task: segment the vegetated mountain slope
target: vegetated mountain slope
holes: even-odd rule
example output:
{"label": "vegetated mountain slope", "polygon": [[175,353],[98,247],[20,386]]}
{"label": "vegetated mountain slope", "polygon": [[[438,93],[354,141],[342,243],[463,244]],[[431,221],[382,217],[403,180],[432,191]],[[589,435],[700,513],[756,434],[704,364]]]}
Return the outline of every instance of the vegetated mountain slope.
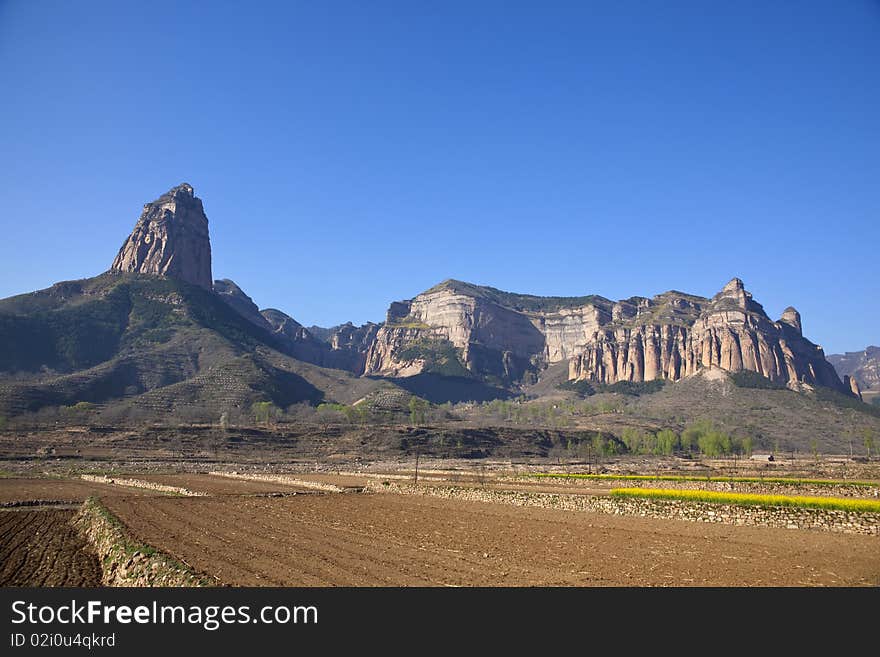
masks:
{"label": "vegetated mountain slope", "polygon": [[560,361],[549,366],[539,374],[537,379],[534,383],[523,388],[523,392],[527,397],[546,398],[565,396],[562,387],[568,380],[569,364],[567,361]]}
{"label": "vegetated mountain slope", "polygon": [[[712,300],[675,291],[614,302],[599,296],[539,297],[449,279],[410,300],[391,303],[385,324],[343,325],[311,332],[279,309],[261,309],[230,279],[213,280],[207,216],[191,185],[182,183],[146,205],[108,272],[95,278],[59,283],[48,289],[0,301],[0,416],[91,401],[122,411],[138,409],[149,414],[187,413],[216,418],[222,413],[246,409],[256,401],[270,401],[282,408],[300,402],[337,401],[351,403],[379,390],[407,391],[435,402],[503,399],[523,393],[545,397],[565,395],[558,385],[575,380],[580,386],[628,386],[684,380],[651,397],[693,418],[708,411],[702,389],[691,389],[694,375],[711,368],[750,373],[816,396],[849,392],[817,346],[802,336],[800,315],[791,307],[773,322],[738,279],[732,279]],[[837,431],[807,416],[826,411],[817,404],[801,407],[804,423]],[[756,393],[783,404],[785,390]],[[725,397],[749,405],[746,392]],[[725,404],[732,418],[737,414],[736,404]]]}
{"label": "vegetated mountain slope", "polygon": [[736,385],[737,378],[715,368],[683,380],[665,385],[657,392],[637,397],[615,396],[623,402],[623,412],[618,420],[624,423],[636,421],[660,427],[667,426],[678,428],[699,420],[711,420],[727,431],[742,437],[751,436],[761,448],[807,453],[816,448],[822,452],[849,454],[851,442],[856,455],[864,454],[864,430],[870,431],[875,438],[880,435],[880,410],[838,392],[821,387],[798,392],[779,387],[742,387],[765,384],[742,376],[741,385]]}
{"label": "vegetated mountain slope", "polygon": [[108,272],[95,278],[60,283],[41,291],[0,300],[0,409],[1,414],[14,414],[47,406],[71,405],[80,402],[104,403],[125,398],[126,404],[164,413],[195,406],[217,414],[228,408],[247,408],[252,402],[265,399],[283,407],[302,401],[315,403],[329,397],[345,399],[360,394],[366,385],[345,372],[329,371],[297,361],[286,352],[287,345],[234,310],[215,293],[179,280],[142,274]]}

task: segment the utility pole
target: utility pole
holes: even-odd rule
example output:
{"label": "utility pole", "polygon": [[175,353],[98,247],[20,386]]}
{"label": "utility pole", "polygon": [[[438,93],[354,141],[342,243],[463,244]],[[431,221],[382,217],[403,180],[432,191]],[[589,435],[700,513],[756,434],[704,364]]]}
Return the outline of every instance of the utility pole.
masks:
{"label": "utility pole", "polygon": [[415,474],[414,477],[414,485],[418,485],[418,479],[419,463],[420,453],[417,449],[416,454]]}

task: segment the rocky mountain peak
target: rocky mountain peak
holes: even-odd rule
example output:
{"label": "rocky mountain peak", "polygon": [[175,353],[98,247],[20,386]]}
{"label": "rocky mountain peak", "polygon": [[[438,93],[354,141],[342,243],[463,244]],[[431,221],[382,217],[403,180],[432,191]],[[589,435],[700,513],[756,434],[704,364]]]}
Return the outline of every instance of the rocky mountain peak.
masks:
{"label": "rocky mountain peak", "polygon": [[733,278],[724,286],[720,292],[712,298],[711,309],[717,312],[736,311],[745,315],[752,314],[769,321],[762,306],[753,299],[753,295],[745,289],[743,282],[740,278]]}
{"label": "rocky mountain peak", "polygon": [[133,230],[120,249],[111,266],[111,270],[165,276],[185,281],[211,290],[213,283],[211,269],[211,253],[207,219],[200,199],[194,195],[194,188],[189,183],[181,183],[145,206]]}
{"label": "rocky mountain peak", "polygon": [[742,280],[738,278],[732,278],[712,300],[718,302],[718,301],[730,303],[742,309],[747,309],[752,298],[751,292],[746,291]]}
{"label": "rocky mountain peak", "polygon": [[784,311],[779,321],[788,325],[795,329],[799,335],[802,335],[802,326],[800,313],[793,307],[789,306]]}
{"label": "rocky mountain peak", "polygon": [[744,290],[744,283],[740,278],[734,277],[723,287],[721,293],[736,293]]}

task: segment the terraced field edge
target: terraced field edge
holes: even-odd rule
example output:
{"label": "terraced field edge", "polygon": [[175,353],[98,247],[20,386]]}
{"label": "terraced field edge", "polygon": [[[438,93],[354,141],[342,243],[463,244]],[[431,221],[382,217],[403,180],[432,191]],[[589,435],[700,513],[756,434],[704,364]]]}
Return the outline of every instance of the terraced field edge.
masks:
{"label": "terraced field edge", "polygon": [[207,576],[196,572],[185,564],[151,546],[142,543],[131,536],[123,523],[94,497],[90,497],[83,504],[74,520],[75,526],[97,553],[102,571],[102,584],[106,586],[123,587],[192,587],[213,586],[219,584]]}

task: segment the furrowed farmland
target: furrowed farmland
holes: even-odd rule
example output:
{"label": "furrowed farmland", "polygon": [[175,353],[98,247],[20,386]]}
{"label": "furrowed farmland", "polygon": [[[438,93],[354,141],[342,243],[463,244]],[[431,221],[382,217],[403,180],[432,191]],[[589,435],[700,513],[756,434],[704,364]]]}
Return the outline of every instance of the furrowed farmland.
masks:
{"label": "furrowed farmland", "polygon": [[300,469],[244,466],[173,472],[170,468],[98,470],[0,478],[1,584],[16,586],[91,585],[377,586],[880,586],[880,485],[869,475],[856,480],[828,477],[739,477],[626,473],[600,477],[499,463],[491,467],[439,462],[416,471],[414,462],[373,468]]}

